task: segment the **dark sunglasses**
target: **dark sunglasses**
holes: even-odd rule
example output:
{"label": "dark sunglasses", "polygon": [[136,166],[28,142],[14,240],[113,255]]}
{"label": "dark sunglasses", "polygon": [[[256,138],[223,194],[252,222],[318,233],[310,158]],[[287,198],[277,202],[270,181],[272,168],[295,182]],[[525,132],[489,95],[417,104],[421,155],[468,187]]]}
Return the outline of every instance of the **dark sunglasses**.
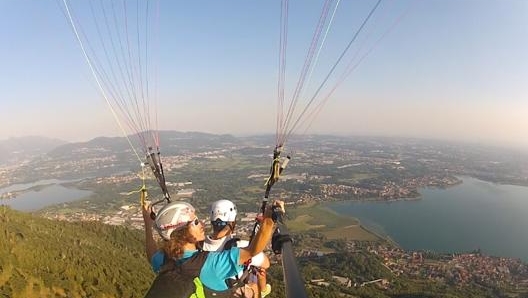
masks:
{"label": "dark sunglasses", "polygon": [[192,221],[190,221],[187,223],[188,225],[192,223],[194,226],[198,226],[200,222],[198,218],[197,218]]}
{"label": "dark sunglasses", "polygon": [[227,223],[229,222],[222,221],[219,219],[218,219],[214,221],[211,221],[212,226],[220,227],[224,227],[229,224]]}

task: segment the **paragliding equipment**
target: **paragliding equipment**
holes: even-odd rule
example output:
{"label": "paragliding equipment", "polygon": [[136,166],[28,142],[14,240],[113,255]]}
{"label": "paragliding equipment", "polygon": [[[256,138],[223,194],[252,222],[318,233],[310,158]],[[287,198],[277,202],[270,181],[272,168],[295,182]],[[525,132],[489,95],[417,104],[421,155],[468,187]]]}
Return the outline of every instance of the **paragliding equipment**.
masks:
{"label": "paragliding equipment", "polygon": [[[287,24],[288,0],[283,0],[282,14],[281,21],[281,37],[279,55],[279,62],[277,118],[276,141],[276,147],[281,147],[285,146],[288,140],[301,126],[305,126],[314,119],[321,110],[324,104],[335,90],[356,67],[349,67],[353,64],[354,58],[349,62],[349,66],[344,72],[336,84],[331,90],[328,95],[322,98],[318,98],[320,93],[323,89],[354,43],[367,24],[381,4],[382,0],[377,0],[374,6],[371,8],[359,27],[354,34],[314,92],[305,103],[304,107],[300,111],[296,109],[301,101],[301,96],[305,93],[306,77],[310,71],[309,80],[310,80],[320,53],[324,45],[340,1],[335,4],[333,13],[328,24],[326,22],[333,0],[326,0],[324,4],[320,18],[313,35],[311,43],[309,48],[291,100],[286,111],[284,109],[286,53],[287,35]],[[320,40],[326,23],[327,29],[321,42]],[[320,45],[316,55],[316,49],[318,44]],[[369,54],[370,50],[363,57]],[[360,59],[358,64],[364,59]]]}
{"label": "paragliding equipment", "polygon": [[[264,214],[267,204],[269,201],[269,196],[272,186],[280,179],[280,175],[287,166],[291,158],[289,155],[281,161],[281,147],[276,147],[274,150],[272,163],[270,169],[270,174],[266,181],[265,186],[265,193],[261,204],[260,211],[261,214]],[[256,220],[253,227],[252,231],[250,235],[250,241],[252,240],[258,230],[259,226],[259,222],[260,221]]]}
{"label": "paragliding equipment", "polygon": [[[153,204],[169,203],[171,199],[166,183],[161,156],[159,137],[156,129],[152,124],[157,122],[157,114],[151,118],[151,113],[157,110],[151,104],[156,98],[155,84],[149,81],[156,77],[155,72],[157,68],[151,64],[154,51],[150,50],[151,31],[155,27],[148,21],[154,19],[156,25],[159,9],[152,9],[151,4],[157,1],[122,1],[119,10],[115,1],[99,1],[99,5],[88,2],[95,24],[92,31],[85,31],[73,11],[69,0],[62,0],[64,7],[64,13],[69,22],[99,90],[132,150],[140,162],[143,171],[148,164],[163,194],[163,198]],[[349,66],[336,84],[322,100],[318,98],[323,88],[380,5],[382,0],[377,1],[316,90],[300,113],[296,112],[299,99],[305,96],[304,86],[310,83],[316,65],[337,11],[340,0],[325,0],[308,52],[288,108],[284,110],[286,66],[286,51],[288,27],[288,0],[281,0],[281,7],[278,82],[278,98],[276,126],[276,139],[269,176],[265,184],[265,192],[260,209],[262,213],[266,208],[272,187],[278,182],[283,171],[287,167],[290,157],[282,158],[281,154],[289,138],[309,119],[313,121],[337,86],[345,79],[370,52],[370,50],[355,63],[350,62]],[[287,297],[306,297],[304,285],[296,266],[292,246],[293,240],[289,235],[281,213],[274,212],[275,219],[279,225],[273,237],[272,244],[274,252],[281,253]],[[147,198],[146,175],[142,172],[143,187],[139,190],[142,205]],[[140,146],[134,145],[128,136],[137,136]],[[259,226],[257,221],[252,232],[253,237]],[[327,22],[333,3],[335,3],[332,15]],[[138,147],[143,153],[143,159],[137,152]],[[91,32],[96,38],[88,38]],[[150,217],[155,218],[154,210]],[[322,33],[326,25],[326,33]],[[98,9],[100,14],[94,12]]]}
{"label": "paragliding equipment", "polygon": [[275,254],[281,255],[284,280],[285,283],[286,297],[308,297],[304,284],[304,280],[301,276],[297,267],[295,255],[293,251],[293,240],[289,234],[283,219],[283,212],[274,212],[273,214],[277,216],[276,221],[278,225],[272,237],[272,249]]}
{"label": "paragliding equipment", "polygon": [[[281,173],[285,169],[289,162],[292,157],[288,156],[281,163],[281,153],[282,147],[275,147],[273,154],[273,159],[272,164],[270,170],[270,175],[265,183],[266,189],[264,199],[268,199],[271,188],[279,179]],[[260,211],[264,212],[265,207]]]}
{"label": "paragliding equipment", "polygon": [[[170,195],[167,188],[161,155],[159,137],[157,128],[156,89],[157,67],[155,57],[157,53],[153,43],[156,38],[159,15],[159,1],[91,1],[74,4],[83,5],[89,5],[89,9],[78,7],[79,14],[75,13],[72,3],[68,0],[62,0],[63,12],[68,21],[98,89],[120,129],[138,160],[143,172],[144,166],[148,164],[163,194],[163,198],[154,204],[170,203]],[[142,174],[142,193],[146,192],[145,173]],[[140,157],[138,150],[142,151],[144,158]],[[137,138],[136,142],[132,142],[132,138]],[[141,196],[141,201],[146,198]]]}
{"label": "paragliding equipment", "polygon": [[[163,167],[161,161],[159,149],[155,153],[152,149],[152,147],[148,147],[148,152],[146,158],[155,177],[163,193],[163,198],[159,200],[152,203],[151,206],[153,207],[164,202],[169,203],[171,202],[171,198],[169,193],[167,189]],[[150,216],[154,221],[156,218],[156,214],[153,208],[150,215]]]}
{"label": "paragliding equipment", "polygon": [[[292,245],[293,240],[288,233],[283,217],[283,212],[275,205],[272,212],[272,218],[278,225],[274,232],[272,239],[272,248],[274,253],[281,256],[284,280],[287,298],[300,297],[298,298],[308,297],[304,286],[304,282],[298,270]],[[264,197],[262,201],[261,212],[263,214],[267,205],[272,186],[279,180],[280,176],[290,161],[291,157],[287,156],[281,163],[281,154],[282,146],[274,148],[272,164],[270,168],[270,175],[265,184],[266,188]],[[252,240],[259,228],[259,222],[257,218],[250,237],[250,243]],[[245,271],[247,270],[247,266],[245,263]]]}
{"label": "paragliding equipment", "polygon": [[[281,163],[281,153],[288,140],[297,129],[304,125],[306,131],[335,90],[357,67],[379,42],[395,25],[401,17],[386,31],[366,53],[361,56],[358,51],[335,84],[323,99],[318,99],[321,92],[358,37],[381,4],[382,0],[377,0],[370,9],[358,28],[322,81],[312,96],[308,96],[307,104],[299,112],[295,112],[300,99],[305,93],[304,86],[312,80],[312,75],[328,35],[338,8],[340,0],[335,3],[332,15],[327,24],[328,15],[332,7],[334,0],[326,0],[323,5],[322,11],[320,16],[298,80],[291,99],[287,109],[284,110],[286,65],[286,50],[288,30],[288,0],[282,0],[281,9],[278,78],[278,98],[276,124],[276,140],[272,164],[270,170],[270,175],[265,184],[266,188],[260,211],[264,212],[272,187],[279,179],[280,175],[290,160],[290,155]],[[279,225],[274,234],[272,242],[273,252],[281,255],[286,293],[286,297],[307,297],[303,280],[298,271],[292,246],[293,240],[289,235],[281,213],[274,213]],[[252,237],[258,230],[258,220],[252,231]],[[322,32],[326,25],[327,28],[323,36]],[[319,50],[315,50],[319,44]]]}

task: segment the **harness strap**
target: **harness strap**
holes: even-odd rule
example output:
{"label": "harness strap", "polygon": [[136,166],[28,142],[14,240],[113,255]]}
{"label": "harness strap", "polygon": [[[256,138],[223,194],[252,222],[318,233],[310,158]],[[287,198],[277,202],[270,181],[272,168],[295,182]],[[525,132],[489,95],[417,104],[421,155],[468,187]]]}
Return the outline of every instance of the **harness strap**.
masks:
{"label": "harness strap", "polygon": [[205,298],[204,288],[202,283],[199,278],[200,277],[195,277],[193,280],[196,290],[195,288],[195,292],[188,298]]}

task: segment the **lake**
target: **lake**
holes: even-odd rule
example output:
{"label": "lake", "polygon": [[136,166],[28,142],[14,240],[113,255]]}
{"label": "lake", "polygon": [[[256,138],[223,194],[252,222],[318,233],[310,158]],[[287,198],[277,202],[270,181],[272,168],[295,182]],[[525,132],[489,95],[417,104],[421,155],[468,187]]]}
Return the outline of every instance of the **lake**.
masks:
{"label": "lake", "polygon": [[[61,180],[52,179],[48,180],[41,180],[33,183],[21,184],[16,184],[0,189],[0,194],[8,192],[14,192],[23,191],[14,198],[8,199],[0,199],[0,204],[9,206],[14,209],[22,211],[34,211],[47,206],[78,200],[89,196],[93,193],[91,191],[81,190],[73,188],[68,188],[61,185],[61,183],[70,182]],[[43,188],[38,190],[28,190],[30,187],[43,186]]]}
{"label": "lake", "polygon": [[428,188],[419,190],[422,196],[420,200],[385,202],[355,202],[349,201],[328,203],[328,206],[337,213],[358,218],[364,226],[376,232],[388,236],[405,249],[412,250],[431,250],[441,252],[461,252],[481,249],[485,254],[518,258],[528,261],[528,187],[495,184],[468,177],[460,177],[464,183],[448,189],[432,189]]}

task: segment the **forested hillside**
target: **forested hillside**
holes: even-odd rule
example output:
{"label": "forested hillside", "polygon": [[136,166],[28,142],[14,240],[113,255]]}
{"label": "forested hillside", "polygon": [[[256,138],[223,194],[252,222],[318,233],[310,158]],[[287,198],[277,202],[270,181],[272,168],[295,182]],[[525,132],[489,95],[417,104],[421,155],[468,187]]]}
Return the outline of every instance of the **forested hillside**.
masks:
{"label": "forested hillside", "polygon": [[[99,297],[103,298],[118,297],[143,297],[154,277],[143,252],[144,246],[143,233],[126,227],[105,225],[98,222],[70,222],[50,220],[0,206],[0,298],[65,297]],[[302,237],[298,234],[295,246],[296,252],[311,248],[306,242],[315,243],[335,251],[319,257],[298,257],[299,269],[305,280],[309,297],[384,297],[391,298],[414,297],[458,297],[463,298],[500,297],[528,297],[526,291],[518,285],[492,285],[476,281],[472,281],[463,285],[437,279],[424,278],[417,270],[416,275],[402,274],[389,270],[383,263],[381,257],[369,251],[370,242],[357,242],[351,252],[345,240],[328,240],[324,235],[314,232],[304,232]],[[282,298],[285,294],[281,265],[274,263],[268,272],[268,282],[274,286],[270,298]],[[374,280],[386,280],[386,283],[368,283]]]}
{"label": "forested hillside", "polygon": [[141,231],[134,231],[121,227],[110,226],[95,222],[66,222],[49,220],[12,210],[4,206],[0,206],[0,297],[26,298],[37,297],[143,297],[154,276],[144,255],[144,241]]}

